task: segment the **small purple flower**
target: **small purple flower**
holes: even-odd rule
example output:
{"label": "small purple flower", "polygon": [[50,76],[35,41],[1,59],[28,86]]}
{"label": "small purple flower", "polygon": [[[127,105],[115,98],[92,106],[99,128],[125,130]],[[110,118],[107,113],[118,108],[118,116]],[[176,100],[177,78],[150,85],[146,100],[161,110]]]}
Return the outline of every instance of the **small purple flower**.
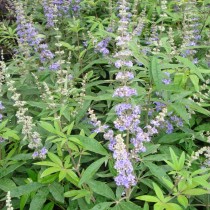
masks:
{"label": "small purple flower", "polygon": [[162,79],[162,82],[166,85],[170,84],[171,82],[170,73],[168,72],[164,72],[165,77],[166,78]]}
{"label": "small purple flower", "polygon": [[39,153],[40,152],[36,151],[32,154],[33,159],[34,159],[38,157],[39,157]]}
{"label": "small purple flower", "polygon": [[107,47],[109,43],[109,41],[112,39],[109,38],[107,38],[98,43],[96,47],[96,51],[102,53],[104,55],[110,54],[109,53],[109,51]]}
{"label": "small purple flower", "polygon": [[3,116],[0,112],[0,121],[2,121]]}
{"label": "small purple flower", "polygon": [[0,137],[0,143],[6,142],[4,141],[6,140],[2,137]]}
{"label": "small purple flower", "polygon": [[48,151],[44,146],[39,152],[39,157],[43,159],[47,158],[46,157],[46,155]]}
{"label": "small purple flower", "polygon": [[168,121],[166,121],[166,129],[167,127],[166,133],[169,134],[173,132],[174,128],[172,124]]}
{"label": "small purple flower", "polygon": [[168,79],[162,79],[162,82],[167,85],[171,83],[171,79],[170,78]]}
{"label": "small purple flower", "polygon": [[127,86],[125,86],[117,88],[114,92],[113,97],[121,97],[119,98],[129,97],[137,95],[137,93],[136,89],[131,88]]}
{"label": "small purple flower", "polygon": [[130,80],[134,79],[134,74],[132,72],[128,71],[123,71],[125,72],[118,72],[116,75],[116,80],[123,81]]}
{"label": "small purple flower", "polygon": [[1,100],[0,103],[0,110],[2,110],[6,108],[3,106]]}
{"label": "small purple flower", "polygon": [[60,68],[60,64],[58,62],[54,62],[56,63],[51,64],[49,68],[50,70],[54,70],[55,71],[59,69]]}

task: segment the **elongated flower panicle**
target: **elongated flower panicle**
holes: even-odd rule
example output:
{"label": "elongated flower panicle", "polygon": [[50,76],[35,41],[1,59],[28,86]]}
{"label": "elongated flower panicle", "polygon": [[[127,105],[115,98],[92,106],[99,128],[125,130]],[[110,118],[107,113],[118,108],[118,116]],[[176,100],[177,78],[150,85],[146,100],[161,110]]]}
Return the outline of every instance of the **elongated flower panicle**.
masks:
{"label": "elongated flower panicle", "polygon": [[80,9],[79,2],[80,4],[80,0],[42,0],[41,2],[43,7],[45,16],[47,20],[47,27],[49,27],[50,28],[55,26],[55,23],[59,17],[65,17],[70,15],[70,13],[73,15],[77,15]]}
{"label": "elongated flower panicle", "polygon": [[196,49],[185,49],[188,47],[196,47],[198,44],[198,42],[201,38],[199,27],[200,26],[199,22],[199,18],[197,15],[196,1],[195,0],[191,0],[185,4],[184,18],[183,21],[183,42],[181,47],[182,51],[181,55],[184,57],[186,57],[190,58],[193,62],[195,64],[197,64],[198,61],[194,54],[198,53]]}
{"label": "elongated flower panicle", "polygon": [[13,210],[14,209],[11,202],[11,198],[10,191],[7,192],[6,200],[6,204],[7,210]]}
{"label": "elongated flower panicle", "polygon": [[34,158],[38,157],[41,158],[45,158],[46,153],[46,149],[44,154],[42,150],[44,148],[43,147],[40,134],[38,132],[34,131],[35,125],[33,122],[33,118],[32,117],[27,115],[26,113],[28,110],[28,108],[25,108],[26,102],[27,101],[23,101],[19,98],[22,96],[18,93],[17,94],[17,90],[15,87],[15,83],[11,78],[9,74],[6,74],[6,82],[8,87],[8,91],[9,91],[13,94],[12,97],[11,97],[14,102],[14,107],[17,107],[16,118],[17,116],[17,123],[23,124],[22,125],[22,133],[24,136],[24,138],[28,139],[29,142],[28,147],[35,150],[34,154],[31,156]]}
{"label": "elongated flower panicle", "polygon": [[53,57],[54,59],[54,54],[50,51],[48,46],[47,44],[43,44],[43,38],[40,37],[38,32],[34,26],[34,25],[27,17],[24,12],[24,9],[22,3],[19,1],[15,1],[16,22],[17,22],[17,34],[19,38],[19,42],[22,44],[27,45],[33,49],[36,51],[34,52],[38,52],[40,57],[40,61],[43,63],[47,61],[50,61]]}
{"label": "elongated flower panicle", "polygon": [[[6,108],[3,106],[1,100],[0,103],[0,111]],[[0,115],[0,121],[2,121],[3,116],[1,112]]]}
{"label": "elongated flower panicle", "polygon": [[118,174],[115,178],[115,181],[118,186],[123,186],[126,188],[137,185],[136,184],[136,179],[132,172],[134,172],[132,164],[129,157],[129,154],[126,149],[126,146],[122,137],[121,134],[119,134],[114,138],[116,139],[116,143],[114,147],[113,159],[114,158],[116,162],[114,168],[117,170]]}

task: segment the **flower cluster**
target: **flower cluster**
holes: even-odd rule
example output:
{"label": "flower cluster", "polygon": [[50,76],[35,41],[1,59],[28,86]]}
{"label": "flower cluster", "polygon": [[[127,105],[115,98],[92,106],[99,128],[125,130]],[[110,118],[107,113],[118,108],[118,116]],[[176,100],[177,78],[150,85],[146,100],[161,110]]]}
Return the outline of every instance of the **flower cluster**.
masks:
{"label": "flower cluster", "polygon": [[129,154],[126,149],[126,146],[122,137],[121,134],[117,134],[115,138],[116,139],[116,143],[114,146],[114,150],[113,157],[115,160],[115,164],[114,168],[117,170],[118,174],[115,178],[115,181],[118,186],[125,186],[123,187],[128,188],[131,186],[135,186],[136,184],[136,179],[134,175],[133,176],[134,170],[132,164],[130,160]]}
{"label": "flower cluster", "polygon": [[90,117],[90,121],[92,125],[96,128],[96,129],[93,131],[97,133],[102,132],[102,133],[106,131],[105,130],[109,127],[106,125],[102,125],[102,122],[101,121],[97,119],[96,114],[95,116],[94,111],[89,108],[88,111],[88,113]]}
{"label": "flower cluster", "polygon": [[161,0],[161,4],[162,14],[159,16],[163,17],[167,17],[166,10],[167,12],[167,0]]}
{"label": "flower cluster", "polygon": [[171,50],[170,55],[174,55],[173,56],[177,54],[177,49],[174,41],[174,37],[173,30],[170,26],[168,32],[169,41],[171,48]]}
{"label": "flower cluster", "polygon": [[11,198],[10,191],[8,191],[6,197],[6,204],[7,210],[13,210],[14,209],[11,202]]}
{"label": "flower cluster", "polygon": [[[165,104],[160,102],[154,102],[155,106],[155,110],[160,113],[154,118],[156,119],[151,120],[150,124],[151,124],[157,128],[155,129],[163,129],[168,134],[172,133],[174,129],[174,126],[178,127],[182,127],[183,125],[183,120],[172,112],[167,112],[167,108]],[[151,116],[154,111],[152,110],[150,110],[149,115]]]}
{"label": "flower cluster", "polygon": [[182,56],[184,57],[188,57],[192,59],[193,59],[193,63],[196,64],[197,62],[197,58],[194,58],[194,55],[198,52],[194,49],[185,49],[188,47],[193,47],[197,46],[199,40],[201,39],[199,27],[199,19],[197,15],[196,6],[196,1],[194,0],[191,1],[186,3],[185,8],[183,24],[183,42],[181,48],[183,52],[182,51]]}
{"label": "flower cluster", "polygon": [[103,54],[104,55],[108,55],[109,53],[109,49],[107,47],[109,43],[109,41],[112,39],[109,38],[105,38],[107,39],[104,39],[97,44],[95,50],[97,52],[99,52]]}
{"label": "flower cluster", "polygon": [[138,19],[138,23],[133,32],[134,37],[135,36],[139,36],[141,35],[143,30],[145,26],[146,20],[146,16],[145,18],[146,14],[146,8],[143,10],[142,11],[139,18]]}
{"label": "flower cluster", "polygon": [[61,16],[68,15],[71,11],[73,14],[77,14],[80,9],[79,2],[80,4],[80,0],[43,0],[42,3],[42,4],[44,11],[45,16],[47,20],[47,27],[54,27],[58,17],[63,17]]}
{"label": "flower cluster", "polygon": [[[0,103],[0,110],[2,110],[6,108],[3,106],[1,100]],[[3,117],[2,113],[0,113],[0,121],[1,121]]]}
{"label": "flower cluster", "polygon": [[191,157],[192,161],[199,159],[200,156],[203,155],[204,155],[205,159],[203,163],[203,164],[205,167],[209,167],[210,165],[210,147],[208,146],[204,146],[206,147],[203,147],[194,153]]}
{"label": "flower cluster", "polygon": [[27,45],[31,47],[37,52],[38,52],[40,57],[40,61],[43,63],[47,61],[50,61],[53,57],[54,59],[54,54],[50,51],[48,45],[46,44],[42,44],[43,40],[39,35],[38,31],[37,31],[32,22],[33,21],[28,20],[24,12],[24,9],[22,3],[19,1],[15,1],[16,23],[17,21],[17,34],[19,38],[19,43],[22,44]]}
{"label": "flower cluster", "polygon": [[171,82],[170,73],[168,72],[164,72],[164,79],[162,79],[162,82],[166,85],[170,84]]}
{"label": "flower cluster", "polygon": [[35,125],[31,116],[29,116],[25,113],[28,111],[28,108],[25,108],[26,102],[27,101],[23,101],[20,99],[21,95],[20,94],[16,92],[16,87],[15,89],[14,84],[15,82],[11,79],[9,74],[6,74],[6,75],[8,90],[9,91],[12,93],[12,97],[11,97],[14,102],[14,104],[13,106],[18,108],[17,113],[16,111],[17,122],[23,125],[22,129],[22,133],[29,141],[28,147],[35,150],[34,154],[32,155],[34,159],[35,158],[37,157],[44,158],[46,157],[47,150],[45,149],[43,152],[43,146],[41,140],[40,134],[35,131],[34,130]]}

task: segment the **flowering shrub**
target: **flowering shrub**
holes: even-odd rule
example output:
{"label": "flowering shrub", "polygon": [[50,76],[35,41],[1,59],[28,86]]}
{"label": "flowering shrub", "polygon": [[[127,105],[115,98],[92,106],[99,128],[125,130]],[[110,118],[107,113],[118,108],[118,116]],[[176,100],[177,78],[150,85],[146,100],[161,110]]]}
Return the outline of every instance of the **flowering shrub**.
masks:
{"label": "flowering shrub", "polygon": [[0,30],[1,55],[0,64],[0,166],[0,209],[7,210],[15,209],[46,210],[60,209],[65,210],[183,210],[209,209],[210,179],[210,141],[209,104],[210,88],[208,16],[209,0],[176,0],[147,0],[143,1],[133,0],[104,1],[100,0],[41,0],[29,1],[17,0],[5,1]]}

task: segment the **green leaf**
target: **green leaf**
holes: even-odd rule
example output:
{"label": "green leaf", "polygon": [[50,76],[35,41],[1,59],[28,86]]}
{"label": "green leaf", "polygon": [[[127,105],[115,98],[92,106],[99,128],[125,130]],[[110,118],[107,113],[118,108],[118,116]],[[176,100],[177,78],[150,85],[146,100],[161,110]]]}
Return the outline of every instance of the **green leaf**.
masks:
{"label": "green leaf", "polygon": [[72,190],[64,193],[64,197],[74,197],[73,200],[84,197],[90,194],[90,192],[84,189],[80,190]]}
{"label": "green leaf", "polygon": [[53,183],[49,185],[49,190],[52,195],[56,201],[61,202],[59,203],[64,203],[64,195],[63,197],[64,191],[64,187],[60,184],[56,182],[53,182]]}
{"label": "green leaf", "polygon": [[24,161],[32,159],[32,154],[18,154],[10,158],[10,160],[16,160],[21,161],[19,160],[24,160]]}
{"label": "green leaf", "polygon": [[108,155],[108,154],[105,148],[96,140],[95,139],[83,136],[79,135],[81,136],[74,136],[77,138],[81,141],[83,146],[85,150],[91,151],[98,154],[104,155]]}
{"label": "green leaf", "polygon": [[203,195],[208,194],[208,191],[200,188],[195,188],[197,189],[191,189],[183,191],[182,193],[186,195]]}
{"label": "green leaf", "polygon": [[170,158],[165,154],[157,154],[153,155],[150,155],[142,158],[143,161],[163,161],[165,159]]}
{"label": "green leaf", "polygon": [[146,201],[143,208],[143,210],[149,210],[149,205]]}
{"label": "green leaf", "polygon": [[110,202],[103,202],[101,203],[100,203],[94,206],[91,210],[106,210],[114,203]]}
{"label": "green leaf", "polygon": [[114,200],[115,199],[115,195],[110,187],[105,183],[98,181],[92,180],[87,182],[90,187],[91,190],[96,193],[103,196]]}
{"label": "green leaf", "polygon": [[11,192],[11,197],[20,197],[20,196],[28,194],[37,190],[43,186],[45,185],[35,182],[31,182],[33,183],[30,183],[26,185],[22,185],[12,189]]}
{"label": "green leaf", "polygon": [[184,168],[185,158],[185,154],[183,151],[179,160],[179,164],[178,162],[179,168],[178,169],[179,171],[182,170],[183,166]]}
{"label": "green leaf", "polygon": [[194,184],[195,183],[198,185],[196,186],[200,185],[206,188],[209,188],[210,190],[210,183],[205,180],[208,180],[210,176],[210,174],[204,174],[206,175],[194,177],[192,180]]}
{"label": "green leaf", "polygon": [[59,165],[53,162],[47,161],[44,161],[40,162],[34,163],[35,165],[48,166],[54,167],[58,167]]}
{"label": "green leaf", "polygon": [[171,158],[174,166],[175,166],[175,170],[177,170],[178,172],[179,168],[179,165],[176,154],[174,152],[172,148],[168,148],[170,149]]}
{"label": "green leaf", "polygon": [[29,210],[43,210],[43,206],[46,200],[49,193],[49,191],[47,187],[40,189],[36,195],[34,196],[33,197],[32,201],[31,201]]}
{"label": "green leaf", "polygon": [[16,185],[11,179],[7,178],[4,178],[0,179],[0,189],[6,192],[11,191],[14,187],[15,189]]}
{"label": "green leaf", "polygon": [[101,166],[107,159],[106,157],[104,158],[102,158],[98,160],[93,163],[86,169],[82,175],[81,179],[79,183],[79,187],[80,186],[84,183],[91,179],[93,176],[98,170]]}
{"label": "green leaf", "polygon": [[133,55],[139,62],[143,63],[144,66],[147,67],[149,66],[149,64],[147,60],[146,59],[147,57],[142,54],[144,53],[140,54],[138,48],[136,47],[136,43],[134,42],[130,42],[129,45],[129,47],[132,51]]}
{"label": "green leaf", "polygon": [[42,121],[40,122],[40,126],[49,132],[54,134],[58,134],[57,133],[54,127],[49,123]]}
{"label": "green leaf", "polygon": [[190,78],[193,84],[196,91],[199,91],[199,78],[195,75],[190,75]]}
{"label": "green leaf", "polygon": [[166,172],[163,167],[157,166],[156,164],[149,162],[145,162],[147,163],[144,163],[149,169],[152,174],[160,180],[162,181],[162,177],[165,177],[169,179],[170,181],[170,177],[166,174]]}
{"label": "green leaf", "polygon": [[0,123],[0,132],[4,127],[5,129],[6,123],[7,125],[8,120],[4,120],[4,121]]}
{"label": "green leaf", "polygon": [[154,210],[164,210],[165,209],[165,205],[161,203],[156,203],[154,206]]}
{"label": "green leaf", "polygon": [[42,172],[41,177],[42,178],[56,172],[60,171],[62,169],[59,167],[51,167],[46,169]]}
{"label": "green leaf", "polygon": [[155,183],[153,183],[153,187],[157,196],[160,200],[161,201],[165,200],[164,199],[164,196],[162,191],[159,186]]}
{"label": "green leaf", "polygon": [[63,163],[62,162],[58,156],[50,152],[47,153],[49,158],[55,163],[59,165],[61,167],[63,167]]}
{"label": "green leaf", "polygon": [[174,184],[169,180],[164,177],[162,178],[165,184],[171,189],[175,188],[174,187]]}
{"label": "green leaf", "polygon": [[51,202],[47,204],[43,207],[43,209],[41,210],[53,210],[54,208],[54,204],[55,203]]}
{"label": "green leaf", "polygon": [[158,65],[158,61],[157,57],[152,57],[150,70],[151,74],[152,77],[155,85],[157,86],[161,85],[161,71],[159,63]]}
{"label": "green leaf", "polygon": [[141,210],[143,209],[139,206],[131,202],[121,202],[120,204],[122,209],[125,210]]}
{"label": "green leaf", "polygon": [[195,102],[188,99],[183,99],[182,102],[184,104],[187,106],[188,106],[193,110],[208,116],[210,116],[210,111],[207,110],[202,107]]}
{"label": "green leaf", "polygon": [[61,41],[61,42],[58,43],[60,44],[64,47],[65,47],[69,50],[71,51],[74,50],[75,47],[74,46],[69,44],[69,43]]}
{"label": "green leaf", "polygon": [[26,194],[26,195],[21,196],[20,203],[20,210],[24,210],[24,208],[30,196],[30,194]]}
{"label": "green leaf", "polygon": [[182,210],[184,209],[177,204],[173,203],[167,203],[166,205],[165,203],[166,210]]}
{"label": "green leaf", "polygon": [[67,131],[67,135],[70,135],[74,125],[74,120],[68,127]]}
{"label": "green leaf", "polygon": [[186,208],[188,207],[188,200],[185,196],[181,195],[178,195],[177,199],[180,204]]}
{"label": "green leaf", "polygon": [[143,154],[142,152],[142,156],[145,156],[151,154],[156,153],[158,149],[160,146],[160,144],[150,144],[146,145],[146,150]]}
{"label": "green leaf", "polygon": [[66,170],[67,174],[67,177],[66,178],[72,183],[77,186],[78,186],[79,182],[79,178],[78,177],[75,173],[75,172],[70,169],[68,169]]}
{"label": "green leaf", "polygon": [[148,195],[142,195],[144,196],[140,196],[136,197],[136,199],[145,201],[150,202],[159,202],[160,201],[157,197]]}
{"label": "green leaf", "polygon": [[189,124],[189,115],[187,111],[185,106],[183,104],[177,103],[175,104],[171,104],[168,106],[175,110],[178,115],[188,124]]}

